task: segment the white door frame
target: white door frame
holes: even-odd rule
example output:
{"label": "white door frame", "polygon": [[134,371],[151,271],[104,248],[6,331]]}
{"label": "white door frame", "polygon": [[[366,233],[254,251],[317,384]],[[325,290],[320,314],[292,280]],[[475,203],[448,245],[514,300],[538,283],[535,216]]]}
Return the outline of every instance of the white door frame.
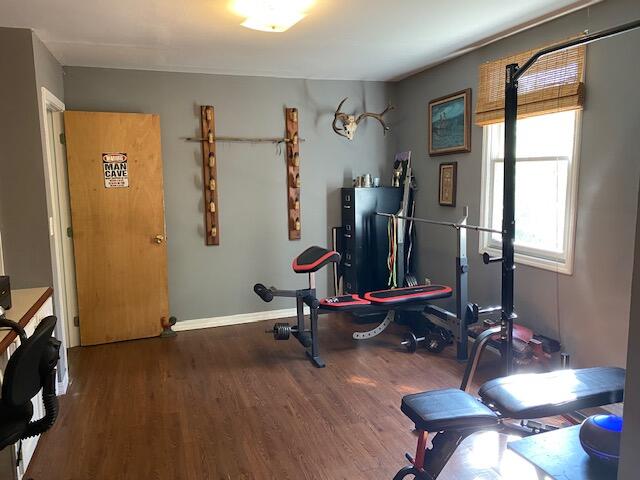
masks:
{"label": "white door frame", "polygon": [[77,313],[74,257],[71,242],[67,240],[67,229],[71,226],[68,182],[66,162],[66,151],[59,135],[64,132],[62,113],[65,109],[65,104],[43,86],[41,92],[46,151],[44,156],[45,162],[44,168],[49,222],[50,245],[53,275],[54,305],[59,322],[56,328],[56,335],[62,342],[64,347],[61,351],[61,364],[64,374],[58,380],[59,393],[65,392],[69,380],[67,365],[66,348],[79,345],[79,334],[73,320]]}

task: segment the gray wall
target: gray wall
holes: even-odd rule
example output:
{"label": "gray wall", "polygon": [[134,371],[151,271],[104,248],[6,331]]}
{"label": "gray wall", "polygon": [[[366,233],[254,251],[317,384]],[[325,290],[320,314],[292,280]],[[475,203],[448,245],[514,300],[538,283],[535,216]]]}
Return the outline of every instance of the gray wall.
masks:
{"label": "gray wall", "polygon": [[[329,245],[330,226],[341,224],[338,189],[351,181],[352,176],[369,172],[378,176],[387,158],[390,137],[383,137],[380,125],[371,120],[360,125],[354,142],[336,136],[331,129],[332,112],[343,97],[349,96],[349,109],[382,110],[388,99],[387,85],[381,83],[304,80],[65,67],[65,96],[67,110],[112,111],[158,113],[161,119],[165,188],[165,205],[168,243],[170,311],[181,320],[203,318],[292,307],[292,301],[276,301],[265,305],[251,290],[257,281],[286,288],[302,287],[307,279],[291,271],[291,260],[310,244]],[[199,107],[203,103],[216,107],[216,131],[219,136],[282,136],[284,128],[284,106],[296,106],[300,112],[300,135],[307,141],[301,145],[302,209],[302,241],[288,241],[286,194],[286,162],[271,144],[218,144],[218,161],[221,246],[205,247],[203,236],[201,161],[200,144],[185,142],[184,137],[199,135]],[[327,277],[324,271],[318,281],[321,294],[326,293]]]}
{"label": "gray wall", "polygon": [[[632,260],[640,163],[637,156],[637,136],[640,129],[640,101],[637,90],[640,67],[634,59],[640,46],[640,33],[638,31],[587,46],[587,95],[582,125],[579,194],[574,274],[569,276],[520,265],[516,275],[517,310],[523,323],[543,333],[560,339],[571,354],[575,365],[610,364],[625,365],[631,284]],[[635,0],[609,0],[583,11],[570,15],[486,47],[404,80],[393,86],[398,105],[396,129],[397,149],[413,149],[419,186],[417,215],[450,221],[459,218],[462,210],[437,206],[438,164],[444,161],[458,161],[458,190],[457,205],[470,205],[470,223],[479,223],[482,149],[482,128],[472,127],[472,153],[430,158],[426,152],[426,108],[429,100],[470,86],[476,94],[478,82],[478,67],[481,63],[576,34],[587,28],[594,31],[640,18],[640,3]],[[454,233],[437,227],[420,226],[418,230],[419,244],[419,273],[438,282],[454,282]],[[498,264],[484,266],[478,253],[478,235],[472,234],[469,241],[470,263],[470,298],[481,304],[500,303],[500,268]]]}
{"label": "gray wall", "polygon": [[63,71],[62,67],[48,49],[36,35],[32,32],[33,46],[33,57],[36,79],[36,84],[38,91],[39,98],[41,98],[41,87],[45,87],[59,99],[64,101],[64,92]]}
{"label": "gray wall", "polygon": [[[640,443],[640,398],[640,351],[635,344],[640,337],[640,324],[637,320],[640,316],[640,223],[636,224],[634,266],[632,287],[631,314],[630,318],[636,320],[630,322],[629,331],[627,366],[627,374],[625,392],[624,420],[625,424],[621,447],[621,461],[618,478],[622,480],[633,480],[637,478],[640,467],[640,459],[638,455],[638,447]],[[638,201],[638,211],[640,211],[640,195]]]}
{"label": "gray wall", "polygon": [[46,150],[45,125],[46,119],[42,107],[42,87],[47,89],[60,100],[64,102],[64,94],[63,71],[62,67],[48,49],[36,35],[32,32],[33,52],[33,59],[34,65],[38,104],[38,110],[40,125],[40,131],[42,150],[42,158],[46,160]]}
{"label": "gray wall", "polygon": [[[48,227],[40,123],[38,86],[50,84],[50,74],[46,73],[38,59],[38,66],[34,64],[34,37],[29,29],[0,28],[0,63],[4,69],[0,79],[0,102],[3,106],[3,113],[0,117],[0,213],[0,224],[6,273],[11,276],[12,286],[19,288],[24,287],[47,286],[51,284],[51,262],[48,235]],[[43,53],[39,39],[36,43],[36,56],[40,59]],[[61,69],[58,65],[60,76],[57,83],[61,85]]]}

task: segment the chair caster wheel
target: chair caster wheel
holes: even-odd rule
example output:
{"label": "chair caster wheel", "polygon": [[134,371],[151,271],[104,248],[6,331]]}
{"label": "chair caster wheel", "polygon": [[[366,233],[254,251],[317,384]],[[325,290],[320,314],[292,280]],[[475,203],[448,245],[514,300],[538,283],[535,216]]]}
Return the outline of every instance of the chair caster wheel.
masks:
{"label": "chair caster wheel", "polygon": [[416,476],[419,474],[418,473],[415,468],[416,467],[411,466],[407,466],[399,470],[393,478],[393,480],[401,480],[405,479],[408,475],[413,475],[415,480],[416,479],[420,477]]}

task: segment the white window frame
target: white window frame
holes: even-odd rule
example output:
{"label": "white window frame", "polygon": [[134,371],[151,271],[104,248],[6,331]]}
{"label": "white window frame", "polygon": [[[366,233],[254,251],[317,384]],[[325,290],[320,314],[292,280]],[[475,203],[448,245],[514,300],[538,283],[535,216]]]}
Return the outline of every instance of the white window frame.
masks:
{"label": "white window frame", "polygon": [[[569,167],[567,193],[567,202],[564,238],[564,256],[561,258],[537,249],[516,245],[515,252],[515,262],[525,265],[569,275],[573,275],[578,193],[581,136],[582,124],[582,111],[576,110],[573,150],[573,157]],[[481,202],[480,218],[483,225],[491,226],[491,215],[493,204],[493,176],[491,170],[491,159],[489,126],[484,126],[483,131]],[[501,256],[501,245],[491,238],[491,234],[487,232],[480,232],[479,239],[479,254],[487,253],[493,256]]]}

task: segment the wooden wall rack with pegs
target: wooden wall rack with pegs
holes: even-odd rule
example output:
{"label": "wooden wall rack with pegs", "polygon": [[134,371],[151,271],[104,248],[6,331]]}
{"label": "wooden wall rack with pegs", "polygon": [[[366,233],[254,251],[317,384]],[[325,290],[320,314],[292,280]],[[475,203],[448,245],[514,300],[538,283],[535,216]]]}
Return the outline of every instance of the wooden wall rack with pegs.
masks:
{"label": "wooden wall rack with pegs", "polygon": [[297,108],[286,108],[285,112],[286,126],[286,138],[290,140],[286,145],[287,173],[288,195],[288,227],[290,240],[299,240],[301,236],[300,194],[301,187],[300,172],[300,159],[298,113]]}
{"label": "wooden wall rack with pegs", "polygon": [[207,245],[219,245],[220,239],[218,197],[216,146],[215,133],[215,111],[213,106],[206,105],[201,107],[201,119],[202,139],[203,169],[204,215],[205,215],[205,236]]}
{"label": "wooden wall rack with pegs", "polygon": [[203,187],[204,191],[206,242],[207,245],[219,245],[220,239],[217,169],[216,150],[216,142],[247,143],[270,143],[278,145],[284,143],[286,147],[288,204],[288,231],[290,240],[299,240],[301,236],[300,195],[301,182],[300,175],[300,143],[306,141],[299,137],[298,112],[297,108],[285,108],[285,115],[286,137],[244,137],[216,136],[215,131],[215,111],[213,106],[205,105],[201,107],[201,126],[202,136],[198,138],[192,137],[184,137],[185,141],[194,141],[202,143],[203,163]]}

